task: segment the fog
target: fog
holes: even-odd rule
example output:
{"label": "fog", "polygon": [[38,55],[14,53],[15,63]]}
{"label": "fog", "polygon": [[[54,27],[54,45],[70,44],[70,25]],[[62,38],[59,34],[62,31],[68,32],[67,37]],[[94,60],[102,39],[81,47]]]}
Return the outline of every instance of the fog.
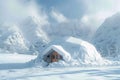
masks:
{"label": "fog", "polygon": [[75,21],[77,21],[79,25],[80,22],[81,23],[88,27],[89,26],[93,31],[97,29],[104,21],[107,18],[120,11],[120,4],[119,6],[120,0],[99,0],[101,1],[95,0],[1,0],[0,5],[0,23],[15,24],[20,22],[23,21],[26,17],[31,16],[35,16],[41,21],[41,25],[42,23],[45,24],[47,23],[52,24],[56,24],[56,23],[60,24],[70,21],[70,22]]}

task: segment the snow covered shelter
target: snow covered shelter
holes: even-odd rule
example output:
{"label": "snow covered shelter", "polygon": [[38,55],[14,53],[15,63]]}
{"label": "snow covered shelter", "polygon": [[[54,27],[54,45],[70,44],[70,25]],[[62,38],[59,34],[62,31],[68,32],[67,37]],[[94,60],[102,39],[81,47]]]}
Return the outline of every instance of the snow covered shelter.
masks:
{"label": "snow covered shelter", "polygon": [[[52,66],[55,64],[65,65],[67,66],[68,64],[71,65],[91,64],[95,65],[96,63],[96,65],[99,64],[99,65],[102,64],[100,65],[104,64],[103,58],[101,56],[97,51],[95,47],[92,44],[85,41],[84,40],[72,37],[67,37],[69,38],[54,40],[56,41],[51,41],[48,45],[48,47],[42,51],[42,54],[39,54],[35,61],[35,62],[45,66],[50,64],[46,64],[46,62],[51,64],[49,65]],[[58,63],[53,63],[53,62],[57,62]]]}
{"label": "snow covered shelter", "polygon": [[57,62],[60,60],[69,61],[71,59],[71,55],[66,51],[61,47],[63,46],[57,45],[53,45],[49,47],[43,52],[43,60],[48,63]]}

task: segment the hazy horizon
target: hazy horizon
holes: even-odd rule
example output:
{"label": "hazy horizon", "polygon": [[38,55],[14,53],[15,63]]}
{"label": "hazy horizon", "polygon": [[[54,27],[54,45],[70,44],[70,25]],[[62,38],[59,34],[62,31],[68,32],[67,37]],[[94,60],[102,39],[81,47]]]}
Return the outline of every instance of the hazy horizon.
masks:
{"label": "hazy horizon", "polygon": [[69,21],[77,21],[78,23],[82,23],[92,28],[97,28],[103,23],[106,18],[111,16],[116,13],[120,11],[120,4],[119,6],[120,0],[99,0],[101,1],[95,0],[5,0],[1,0],[0,7],[0,12],[1,10],[0,17],[0,23],[6,23],[15,24],[21,21],[27,17],[30,16],[34,16],[39,17],[39,19],[43,22],[48,22],[50,24],[63,23]]}

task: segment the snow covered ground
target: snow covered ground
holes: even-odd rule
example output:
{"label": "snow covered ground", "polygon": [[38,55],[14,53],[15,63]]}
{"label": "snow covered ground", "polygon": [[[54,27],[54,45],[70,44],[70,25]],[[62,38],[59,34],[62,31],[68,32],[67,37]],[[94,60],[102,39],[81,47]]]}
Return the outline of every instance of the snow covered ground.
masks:
{"label": "snow covered ground", "polygon": [[24,63],[30,61],[30,60],[35,58],[37,56],[30,55],[16,54],[0,54],[0,64],[1,64],[5,63],[3,64],[8,63],[17,63],[15,62],[20,63]]}
{"label": "snow covered ground", "polygon": [[[85,66],[81,67],[70,67],[54,68],[46,68],[48,67],[43,68],[36,66],[31,66],[33,67],[28,66],[24,66],[28,63],[25,63],[29,61],[32,59],[36,58],[36,56],[25,55],[17,54],[0,54],[0,80],[54,80],[52,79],[57,80],[119,80],[120,78],[120,66],[115,66],[109,67],[111,66],[97,67],[89,67]],[[9,66],[12,66],[14,64],[17,64],[12,67]],[[5,66],[7,65],[8,67]]]}

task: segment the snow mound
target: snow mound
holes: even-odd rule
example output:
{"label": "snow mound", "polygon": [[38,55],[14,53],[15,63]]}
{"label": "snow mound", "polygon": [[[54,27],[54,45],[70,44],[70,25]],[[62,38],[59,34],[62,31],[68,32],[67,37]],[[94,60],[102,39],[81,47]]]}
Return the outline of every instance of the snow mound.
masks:
{"label": "snow mound", "polygon": [[[64,56],[65,59],[65,60],[66,61],[62,62],[61,61],[56,63],[57,62],[49,64],[53,66],[53,64],[60,64],[60,67],[63,62],[63,64],[65,67],[66,63],[68,67],[68,65],[71,66],[75,66],[90,65],[105,65],[110,62],[106,60],[101,57],[101,56],[97,51],[95,47],[91,44],[87,42],[80,39],[79,39],[72,37],[68,37],[70,38],[66,38],[61,40],[60,39],[52,42],[48,45],[51,47],[49,47],[44,51],[43,52],[41,55],[40,53],[36,60],[36,62],[35,60],[36,64],[39,64],[40,62],[40,65],[43,60],[42,59],[42,54],[46,53],[46,51],[48,51],[50,49],[54,49],[61,53],[63,57]],[[63,56],[63,52],[64,54]],[[68,57],[66,56],[70,56]],[[71,59],[70,57],[71,56]],[[66,62],[67,61],[69,62]]]}
{"label": "snow mound", "polygon": [[43,52],[43,56],[44,55],[49,51],[51,50],[51,49],[56,51],[57,52],[62,56],[63,56],[63,58],[66,62],[71,60],[71,55],[66,51],[61,47],[63,46],[57,45],[53,45],[49,47]]}
{"label": "snow mound", "polygon": [[94,37],[93,38],[93,43],[103,56],[106,56],[109,57],[107,56],[116,57],[119,55],[120,55],[120,47],[119,49],[120,45],[120,35],[119,37],[120,31],[120,13],[118,13],[109,18],[105,20],[105,21],[99,28],[96,32]]}

